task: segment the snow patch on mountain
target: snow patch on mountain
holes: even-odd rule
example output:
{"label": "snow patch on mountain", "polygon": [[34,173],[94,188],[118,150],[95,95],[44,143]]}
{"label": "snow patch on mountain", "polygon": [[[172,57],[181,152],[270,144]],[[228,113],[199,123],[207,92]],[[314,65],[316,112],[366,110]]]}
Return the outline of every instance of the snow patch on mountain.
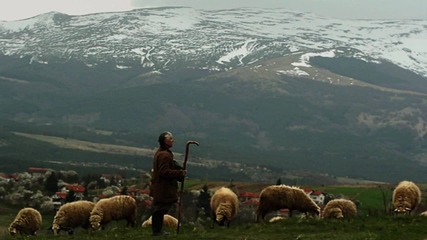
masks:
{"label": "snow patch on mountain", "polygon": [[[241,47],[234,49],[233,50],[222,57],[217,61],[218,63],[223,64],[227,62],[229,62],[233,59],[237,58],[239,62],[242,66],[243,64],[242,59],[251,53],[256,49],[257,45],[256,40],[249,39],[244,42]],[[236,44],[239,45],[241,44]]]}
{"label": "snow patch on mountain", "polygon": [[315,57],[316,56],[332,58],[335,57],[335,50],[331,50],[329,51],[317,53],[308,53],[302,54],[299,60],[301,60],[298,62],[294,62],[290,64],[297,67],[311,67],[310,63],[309,65],[310,59],[311,57]]}

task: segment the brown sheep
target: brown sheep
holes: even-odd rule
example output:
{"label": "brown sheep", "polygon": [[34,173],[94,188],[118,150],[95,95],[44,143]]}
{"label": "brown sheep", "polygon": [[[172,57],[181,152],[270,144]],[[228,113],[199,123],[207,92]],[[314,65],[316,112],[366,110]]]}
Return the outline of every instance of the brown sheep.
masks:
{"label": "brown sheep", "polygon": [[333,199],[326,204],[324,208],[323,214],[323,218],[329,219],[336,218],[348,218],[355,217],[357,213],[357,208],[355,204],[355,203],[350,200],[346,199]]}
{"label": "brown sheep", "polygon": [[81,226],[85,229],[88,229],[90,226],[89,218],[92,210],[96,203],[88,201],[81,200],[79,201],[67,203],[61,206],[57,212],[53,220],[52,229],[55,235],[56,235],[62,230],[68,231],[69,234],[73,234],[74,228]]}
{"label": "brown sheep", "polygon": [[265,217],[269,212],[270,212],[286,208],[289,209],[289,217],[292,217],[292,210],[297,210],[304,213],[309,213],[312,215],[319,216],[320,212],[320,208],[303,190],[297,187],[290,186],[284,185],[273,185],[265,188],[261,191],[260,196],[260,201],[258,207],[256,211],[257,216],[256,218],[256,222],[259,222],[261,218],[263,222]]}
{"label": "brown sheep", "polygon": [[421,192],[418,186],[412,182],[410,181],[401,181],[396,187],[393,192],[393,198],[392,196],[393,201],[394,211],[397,214],[411,214],[411,212],[417,208],[421,201]]}
{"label": "brown sheep", "polygon": [[211,228],[215,227],[214,226],[215,222],[222,226],[226,223],[226,226],[229,227],[231,221],[236,215],[239,209],[239,203],[237,195],[230,189],[225,187],[221,187],[214,193],[211,199],[210,204],[212,221]]}
{"label": "brown sheep", "polygon": [[[165,214],[164,217],[163,222],[163,226],[171,228],[177,228],[178,222],[178,220],[174,217],[168,214]],[[143,222],[142,225],[143,228],[150,227],[152,224],[152,218],[150,215],[150,218]]]}
{"label": "brown sheep", "polygon": [[9,228],[9,232],[12,236],[18,233],[21,235],[25,234],[30,235],[36,235],[37,232],[40,228],[42,223],[42,217],[39,211],[33,208],[24,208],[19,211],[14,220],[10,225]]}
{"label": "brown sheep", "polygon": [[89,219],[93,230],[103,229],[107,224],[114,220],[119,221],[117,220],[127,219],[127,226],[134,227],[136,222],[136,210],[137,206],[136,204],[136,200],[130,196],[126,195],[118,195],[98,201],[91,212]]}

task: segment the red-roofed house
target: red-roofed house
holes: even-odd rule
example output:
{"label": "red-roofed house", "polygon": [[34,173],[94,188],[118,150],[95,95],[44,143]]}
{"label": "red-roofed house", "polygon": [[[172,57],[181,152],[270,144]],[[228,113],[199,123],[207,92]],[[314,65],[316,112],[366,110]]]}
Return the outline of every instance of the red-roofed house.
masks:
{"label": "red-roofed house", "polygon": [[76,193],[83,193],[85,191],[85,187],[80,185],[76,185],[66,184],[64,186],[66,191],[67,190],[72,190]]}
{"label": "red-roofed house", "polygon": [[318,205],[319,205],[319,206],[324,204],[325,198],[325,194],[323,192],[317,191],[312,191],[309,195],[311,199],[313,199],[314,202]]}
{"label": "red-roofed house", "polygon": [[43,168],[29,167],[27,171],[29,173],[34,176],[42,176],[50,169],[46,168]]}
{"label": "red-roofed house", "polygon": [[144,199],[149,199],[150,190],[148,189],[140,189],[132,187],[127,190],[128,195],[129,195],[135,198],[136,200],[141,201],[146,200]]}
{"label": "red-roofed house", "polygon": [[259,194],[250,192],[242,191],[244,192],[240,192],[238,196],[240,201],[243,202],[248,200],[255,199],[259,200]]}
{"label": "red-roofed house", "polygon": [[257,208],[259,204],[259,200],[257,199],[251,199],[241,202],[241,206],[247,208],[251,209],[255,209]]}
{"label": "red-roofed house", "polygon": [[8,182],[12,180],[16,180],[17,178],[17,174],[12,174],[0,173],[0,180],[3,180]]}
{"label": "red-roofed house", "polygon": [[310,189],[304,189],[304,191],[316,204],[320,206],[324,204],[325,199],[326,195],[322,192],[316,190]]}
{"label": "red-roofed house", "polygon": [[73,191],[75,196],[76,200],[80,200],[84,198],[85,187],[80,185],[74,184],[73,185],[69,184],[65,184],[63,188],[62,187],[61,192],[63,192],[67,193],[71,190]]}
{"label": "red-roofed house", "polygon": [[259,203],[259,194],[257,193],[243,191],[238,193],[238,197],[240,202],[241,202],[242,207],[253,209],[257,208],[257,207]]}
{"label": "red-roofed house", "polygon": [[57,211],[60,207],[61,206],[65,203],[66,195],[67,197],[67,192],[57,192],[52,196],[52,200],[55,210]]}

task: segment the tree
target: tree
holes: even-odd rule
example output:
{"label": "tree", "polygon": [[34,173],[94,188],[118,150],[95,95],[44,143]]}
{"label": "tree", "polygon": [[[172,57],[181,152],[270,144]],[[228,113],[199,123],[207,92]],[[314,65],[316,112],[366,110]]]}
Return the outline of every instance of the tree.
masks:
{"label": "tree", "polygon": [[205,216],[209,216],[210,214],[210,199],[211,197],[206,184],[205,184],[200,192],[200,195],[198,196],[197,203],[198,208],[203,208]]}
{"label": "tree", "polygon": [[86,200],[88,196],[88,184],[89,186],[88,182],[85,182],[83,195]]}
{"label": "tree", "polygon": [[112,186],[116,186],[117,185],[117,181],[115,177],[113,176],[110,182],[111,187]]}
{"label": "tree", "polygon": [[282,178],[278,178],[277,182],[276,180],[276,185],[281,185],[282,184],[281,179]]}
{"label": "tree", "polygon": [[56,191],[57,193],[58,187],[58,179],[55,173],[56,172],[52,172],[48,177],[46,180],[45,185],[45,190],[48,194],[53,195]]}
{"label": "tree", "polygon": [[123,195],[127,195],[128,193],[128,187],[126,186],[124,186],[121,191],[120,194]]}
{"label": "tree", "polygon": [[67,194],[66,197],[65,201],[66,203],[70,202],[74,202],[76,199],[74,190],[70,189]]}

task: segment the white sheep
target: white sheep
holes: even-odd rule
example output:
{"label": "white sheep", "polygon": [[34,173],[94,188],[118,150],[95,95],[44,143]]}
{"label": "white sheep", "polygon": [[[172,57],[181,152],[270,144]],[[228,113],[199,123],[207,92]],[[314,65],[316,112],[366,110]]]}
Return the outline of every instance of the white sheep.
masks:
{"label": "white sheep", "polygon": [[326,204],[324,208],[322,217],[327,219],[338,218],[348,218],[355,217],[357,214],[357,208],[355,204],[355,203],[350,200],[346,199],[333,199]]}
{"label": "white sheep", "polygon": [[260,222],[260,219],[264,220],[265,217],[269,212],[287,208],[289,211],[289,217],[292,217],[292,210],[297,210],[304,213],[309,213],[312,215],[319,216],[320,212],[320,207],[301,189],[297,187],[284,185],[273,185],[265,188],[261,191],[260,196],[260,201],[258,207],[256,211],[257,216],[256,218],[256,222]]}
{"label": "white sheep", "polygon": [[91,226],[89,220],[91,212],[95,205],[94,202],[83,200],[67,203],[61,206],[54,217],[53,223],[52,225],[52,229],[55,235],[56,235],[62,230],[68,231],[69,234],[73,234],[74,228],[81,226],[85,229],[87,229]]}
{"label": "white sheep", "polygon": [[411,212],[417,208],[421,201],[421,192],[418,186],[414,183],[410,181],[401,181],[396,187],[393,192],[393,196],[392,198],[394,208],[394,212],[397,214],[407,214],[407,213],[411,214]]}
{"label": "white sheep", "polygon": [[123,219],[127,220],[127,226],[134,227],[136,218],[136,200],[130,196],[126,195],[119,195],[108,198],[99,200],[95,205],[90,215],[89,219],[93,230],[98,230],[99,228],[103,228],[109,223],[114,220],[118,221]]}
{"label": "white sheep", "polygon": [[9,232],[12,236],[18,233],[21,235],[25,234],[30,235],[36,235],[37,231],[40,229],[42,222],[42,217],[39,211],[33,208],[24,208],[19,211],[14,220],[10,225],[9,228]]}
{"label": "white sheep", "polygon": [[[177,228],[178,223],[178,219],[168,214],[165,214],[163,220],[163,226],[170,228]],[[145,228],[150,227],[152,224],[152,217],[150,216],[149,218],[142,223],[142,227]]]}
{"label": "white sheep", "polygon": [[229,227],[231,221],[236,215],[239,209],[239,203],[237,195],[230,189],[225,187],[221,187],[214,193],[211,199],[210,204],[212,221],[211,228],[215,227],[214,226],[215,222],[222,226],[226,223],[226,226]]}

